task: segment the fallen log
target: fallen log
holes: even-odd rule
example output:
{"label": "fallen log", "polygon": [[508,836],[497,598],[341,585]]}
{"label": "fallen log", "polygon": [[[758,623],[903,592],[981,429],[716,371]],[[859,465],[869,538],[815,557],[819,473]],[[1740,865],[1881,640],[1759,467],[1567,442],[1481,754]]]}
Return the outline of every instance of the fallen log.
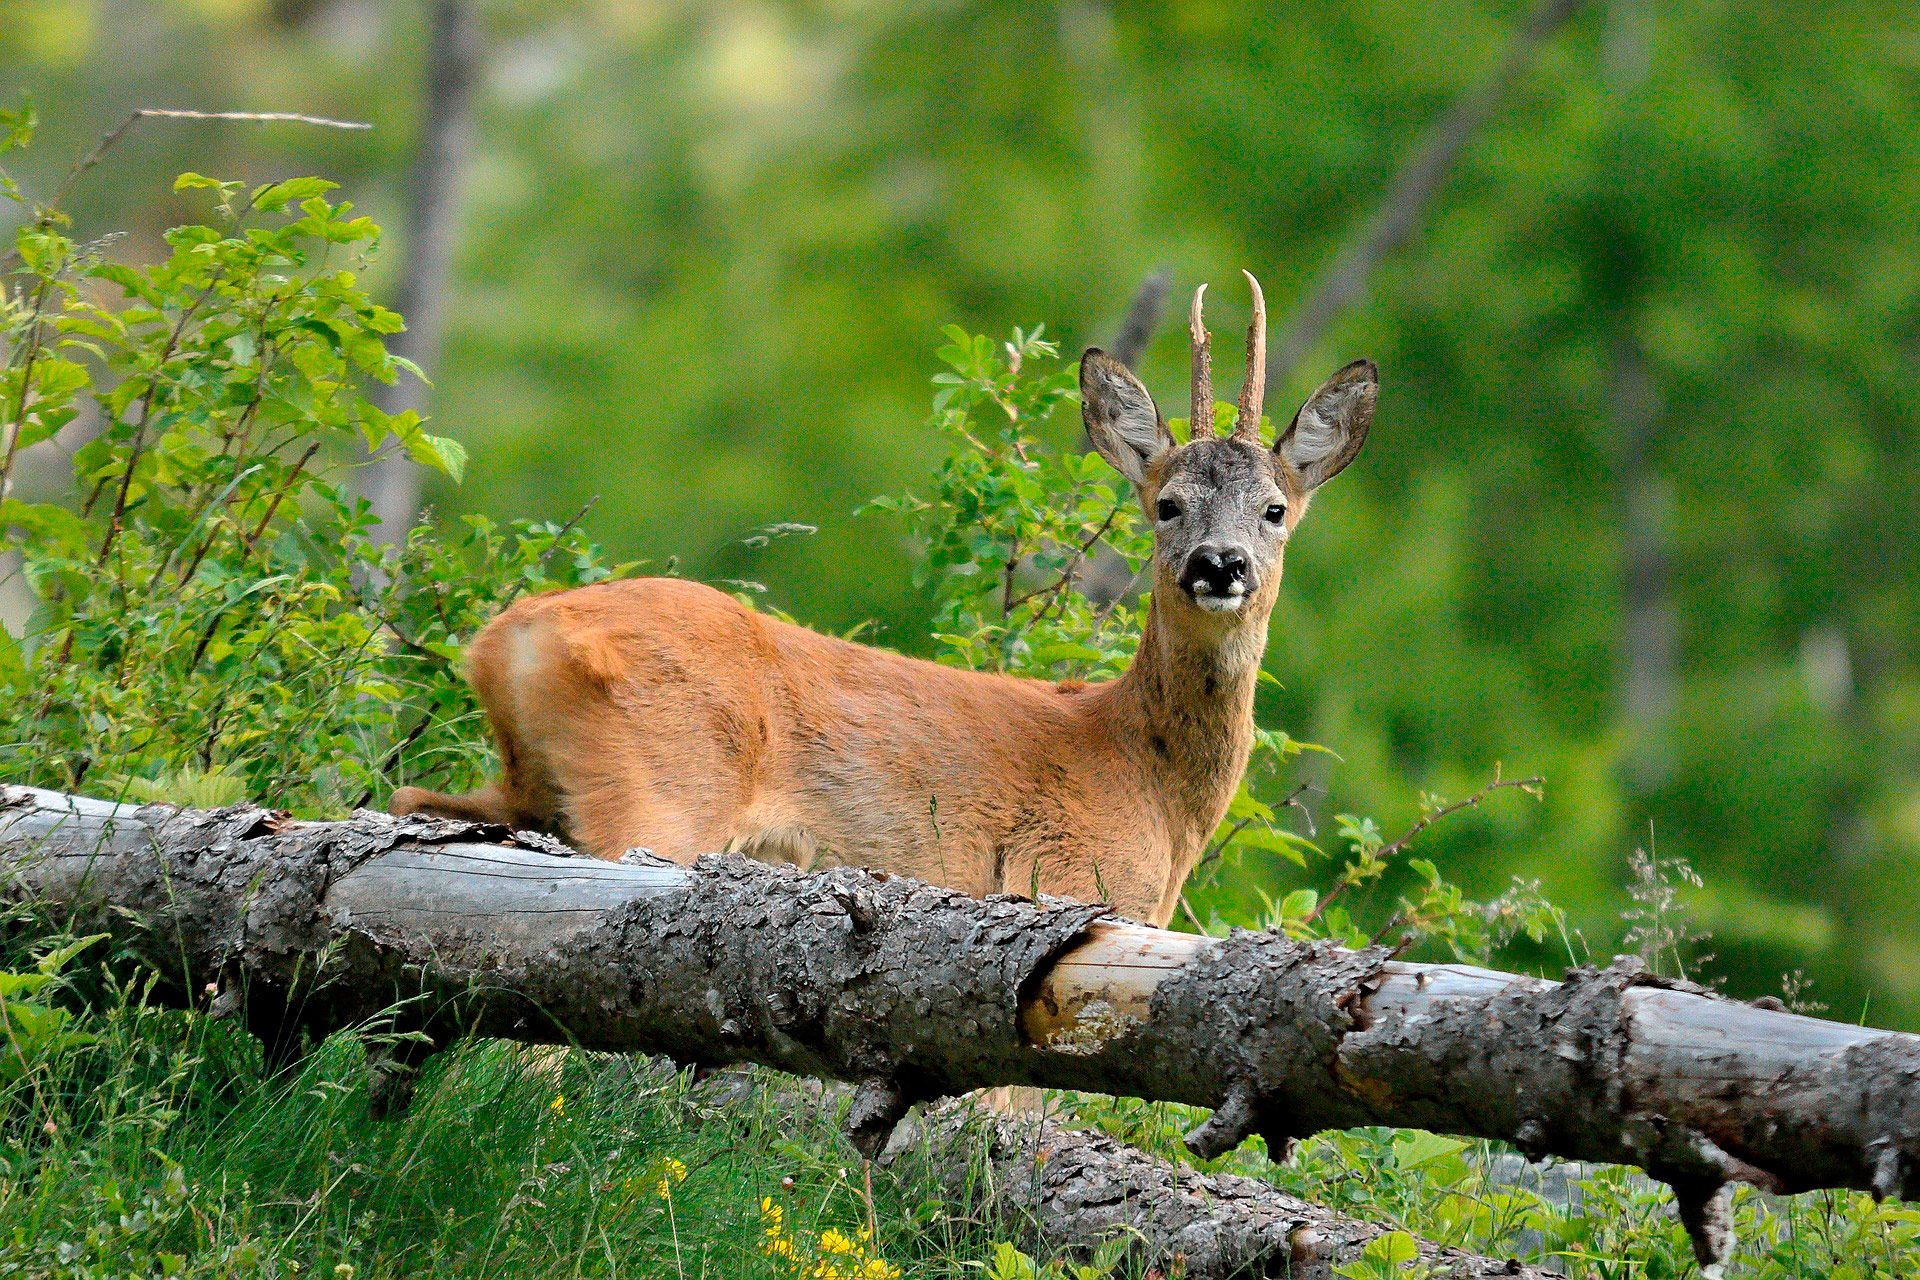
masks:
{"label": "fallen log", "polygon": [[794,1073],[858,1082],[849,1125],[856,1143],[875,1151],[914,1102],[1009,1083],[1091,1090],[1214,1107],[1189,1144],[1208,1155],[1260,1132],[1278,1156],[1292,1139],[1333,1127],[1404,1126],[1510,1141],[1528,1155],[1635,1164],[1671,1185],[1702,1262],[1717,1263],[1728,1249],[1726,1185],[1743,1180],[1778,1192],[1842,1186],[1910,1199],[1920,1170],[1920,1038],[1748,1006],[1651,975],[1632,962],[1572,971],[1562,983],[1244,932],[1217,940],[1142,928],[1086,904],[966,895],[844,867],[810,875],[733,858],[705,858],[689,869],[644,858],[616,864],[563,856],[556,842],[470,824],[362,813],[343,823],[302,823],[263,809],[132,808],[24,788],[0,789],[0,895],[65,905],[83,926],[141,945],[181,997],[239,1009],[270,1044],[361,1022],[403,1001],[430,1044],[461,1031],[663,1055],[704,1065],[756,1061]]}
{"label": "fallen log", "polygon": [[[1132,1236],[1143,1266],[1192,1280],[1281,1275],[1290,1280],[1334,1280],[1338,1269],[1359,1262],[1367,1245],[1393,1228],[1349,1217],[1289,1195],[1258,1179],[1178,1168],[1099,1133],[1076,1130],[1032,1118],[979,1113],[970,1108],[941,1108],[921,1127],[932,1164],[950,1195],[978,1200],[999,1229],[1033,1250],[1071,1247],[1087,1253],[1117,1235]],[[1421,1240],[1414,1244],[1426,1274],[1464,1279],[1502,1276],[1547,1280],[1547,1273],[1514,1260],[1493,1258]],[[972,1158],[984,1155],[985,1177]]]}
{"label": "fallen log", "polygon": [[[1295,1196],[1255,1178],[1178,1167],[1100,1133],[1075,1129],[1032,1115],[1010,1115],[980,1108],[969,1098],[934,1106],[903,1123],[882,1157],[883,1163],[927,1170],[952,1202],[1035,1256],[1092,1255],[1115,1239],[1129,1243],[1129,1274],[1182,1276],[1187,1280],[1226,1280],[1230,1277],[1286,1276],[1289,1280],[1334,1280],[1337,1269],[1361,1262],[1366,1246],[1395,1228],[1354,1218]],[[1548,1280],[1548,1272],[1517,1262],[1414,1239],[1419,1264],[1432,1276],[1463,1280],[1502,1277]],[[767,1089],[763,1099],[787,1114],[827,1115],[846,1103],[845,1088],[807,1080]],[[761,1088],[759,1080],[729,1073],[696,1088],[697,1109],[726,1105]]]}

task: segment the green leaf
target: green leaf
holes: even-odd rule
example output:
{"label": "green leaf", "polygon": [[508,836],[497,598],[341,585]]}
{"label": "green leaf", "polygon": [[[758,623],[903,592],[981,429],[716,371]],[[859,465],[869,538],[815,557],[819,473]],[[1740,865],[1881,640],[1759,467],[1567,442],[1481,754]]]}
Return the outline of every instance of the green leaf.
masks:
{"label": "green leaf", "polygon": [[1401,1168],[1412,1169],[1455,1155],[1467,1148],[1468,1142],[1424,1131],[1410,1130],[1395,1135],[1392,1146],[1396,1164]]}
{"label": "green leaf", "polygon": [[1008,1242],[1002,1241],[995,1244],[993,1261],[988,1272],[989,1280],[1036,1280],[1037,1268],[1033,1259]]}
{"label": "green leaf", "polygon": [[1312,914],[1318,905],[1319,895],[1317,891],[1311,888],[1301,888],[1288,893],[1280,905],[1280,915],[1283,921],[1303,921]]}
{"label": "green leaf", "polygon": [[39,554],[74,550],[86,544],[89,528],[80,517],[63,506],[51,503],[29,503],[16,498],[0,499],[0,530],[11,528],[19,530],[26,536],[30,548]]}
{"label": "green leaf", "polygon": [[27,687],[27,673],[26,656],[18,639],[4,627],[0,627],[0,689],[10,689],[24,693]]}
{"label": "green leaf", "polygon": [[44,278],[56,275],[65,265],[71,253],[72,243],[68,238],[35,223],[29,223],[18,227],[15,236],[15,247],[23,263],[30,272]]}
{"label": "green leaf", "polygon": [[30,145],[39,123],[36,107],[32,99],[23,97],[21,106],[13,110],[0,109],[0,152],[26,147]]}
{"label": "green leaf", "polygon": [[1413,1270],[1419,1262],[1418,1244],[1410,1233],[1394,1230],[1376,1237],[1364,1246],[1359,1257],[1353,1262],[1334,1268],[1335,1274],[1350,1280],[1387,1280]]}
{"label": "green leaf", "polygon": [[44,955],[38,960],[36,967],[40,973],[49,975],[56,974],[83,951],[106,939],[109,935],[102,932],[77,939]]}
{"label": "green leaf", "polygon": [[256,210],[263,212],[279,211],[292,201],[301,201],[320,196],[338,187],[337,183],[316,177],[302,177],[257,187],[252,194],[251,203]]}
{"label": "green leaf", "polygon": [[406,454],[415,461],[434,468],[449,476],[456,484],[462,481],[468,454],[464,446],[452,438],[417,432],[404,441]]}

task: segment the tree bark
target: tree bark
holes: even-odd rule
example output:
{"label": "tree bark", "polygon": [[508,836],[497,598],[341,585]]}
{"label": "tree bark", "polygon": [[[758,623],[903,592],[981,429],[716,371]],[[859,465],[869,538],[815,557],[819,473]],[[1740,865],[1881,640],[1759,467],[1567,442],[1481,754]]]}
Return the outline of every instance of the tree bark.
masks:
{"label": "tree bark", "polygon": [[131,808],[24,788],[0,788],[0,896],[62,905],[81,927],[142,947],[176,1000],[201,1000],[209,983],[272,1044],[384,1017],[407,1019],[433,1045],[460,1031],[721,1064],[747,1062],[859,1083],[849,1125],[862,1148],[876,1151],[912,1103],[1008,1083],[1080,1089],[1215,1107],[1188,1145],[1207,1156],[1260,1132],[1278,1156],[1292,1139],[1335,1127],[1396,1126],[1507,1140],[1529,1155],[1636,1164],[1672,1186],[1703,1262],[1725,1257],[1728,1182],[1792,1191],[1841,1186],[1907,1198],[1920,1184],[1920,1038],[1743,1005],[1651,974],[1632,961],[1574,970],[1558,983],[1466,966],[1402,963],[1387,953],[1243,932],[1214,940],[1119,921],[1099,906],[1004,896],[976,899],[914,881],[842,867],[811,875],[734,858],[706,857],[690,869],[648,859],[614,863],[560,856],[557,841],[470,824],[362,813],[343,823],[301,823],[262,809]]}
{"label": "tree bark", "polygon": [[[1393,1228],[1358,1220],[1292,1196],[1258,1179],[1179,1168],[1099,1133],[1070,1129],[1031,1117],[997,1115],[961,1105],[935,1109],[913,1135],[951,1196],[975,1202],[1009,1238],[1031,1250],[1066,1248],[1088,1254],[1109,1238],[1136,1233],[1138,1263],[1192,1280],[1254,1276],[1284,1276],[1291,1280],[1333,1280],[1335,1267],[1354,1263],[1369,1242]],[[1519,1276],[1545,1280],[1546,1273],[1519,1263],[1419,1241],[1420,1260],[1434,1274],[1453,1277]]]}
{"label": "tree bark", "polygon": [[[473,144],[474,96],[480,70],[483,43],[473,0],[434,0],[429,9],[429,32],[418,141],[407,184],[407,255],[393,305],[408,325],[390,344],[393,351],[432,374],[439,362],[448,303],[460,195]],[[371,461],[363,472],[363,489],[379,522],[375,535],[387,542],[402,542],[420,514],[421,470],[402,453],[390,452]],[[374,397],[386,413],[425,412],[429,388],[405,373],[395,383],[374,388]]]}
{"label": "tree bark", "polygon": [[1281,387],[1297,365],[1346,311],[1365,297],[1373,272],[1386,257],[1414,234],[1429,203],[1448,177],[1461,154],[1536,60],[1544,47],[1582,8],[1586,0],[1540,0],[1487,80],[1460,94],[1428,129],[1369,215],[1343,244],[1280,329],[1268,356],[1268,384]]}

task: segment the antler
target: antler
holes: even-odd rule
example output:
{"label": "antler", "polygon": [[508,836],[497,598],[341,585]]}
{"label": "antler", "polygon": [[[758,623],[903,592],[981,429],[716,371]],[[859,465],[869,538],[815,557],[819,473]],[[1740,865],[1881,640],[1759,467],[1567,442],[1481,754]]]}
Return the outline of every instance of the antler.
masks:
{"label": "antler", "polygon": [[1189,326],[1191,346],[1191,409],[1189,440],[1199,440],[1203,431],[1211,435],[1214,420],[1210,362],[1210,338],[1203,319],[1203,300],[1207,286],[1203,282],[1196,290],[1191,307]]}
{"label": "antler", "polygon": [[[1250,272],[1243,270],[1252,292],[1252,311],[1246,339],[1247,361],[1245,377],[1238,400],[1235,421],[1228,436],[1259,443],[1266,374],[1266,317],[1263,292],[1257,280]],[[1189,326],[1191,349],[1191,407],[1190,439],[1200,439],[1203,429],[1211,433],[1213,422],[1213,397],[1210,363],[1210,336],[1204,324],[1203,301],[1207,286],[1203,283],[1195,291],[1190,313]]]}
{"label": "antler", "polygon": [[1232,436],[1258,443],[1264,396],[1266,371],[1266,319],[1263,293],[1257,280],[1251,273],[1242,269],[1252,292],[1252,312],[1246,339],[1247,359],[1243,385],[1239,398]]}

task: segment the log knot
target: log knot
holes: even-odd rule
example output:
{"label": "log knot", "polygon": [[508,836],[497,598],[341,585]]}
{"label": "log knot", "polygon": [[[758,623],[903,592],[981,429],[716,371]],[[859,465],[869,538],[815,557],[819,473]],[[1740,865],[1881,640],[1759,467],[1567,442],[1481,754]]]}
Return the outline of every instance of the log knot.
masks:
{"label": "log knot", "polygon": [[[1336,1122],[1326,1108],[1338,1071],[1340,1044],[1350,1033],[1367,1025],[1363,999],[1376,985],[1391,952],[1383,947],[1349,950],[1329,942],[1297,942],[1279,933],[1235,930],[1154,991],[1149,1018],[1174,1043],[1189,1036],[1214,1048],[1217,1078],[1226,1082],[1224,1103],[1185,1139],[1190,1150],[1207,1159],[1223,1153],[1257,1132],[1265,1139],[1273,1159],[1285,1160],[1294,1142]],[[1289,1027],[1290,1034],[1278,1042],[1270,1033],[1275,1021]]]}
{"label": "log knot", "polygon": [[1757,1172],[1730,1155],[1704,1134],[1670,1123],[1660,1116],[1633,1115],[1622,1124],[1623,1139],[1648,1175],[1670,1185],[1678,1214],[1705,1277],[1717,1277],[1722,1271],[1735,1243],[1731,1207],[1731,1183]]}

